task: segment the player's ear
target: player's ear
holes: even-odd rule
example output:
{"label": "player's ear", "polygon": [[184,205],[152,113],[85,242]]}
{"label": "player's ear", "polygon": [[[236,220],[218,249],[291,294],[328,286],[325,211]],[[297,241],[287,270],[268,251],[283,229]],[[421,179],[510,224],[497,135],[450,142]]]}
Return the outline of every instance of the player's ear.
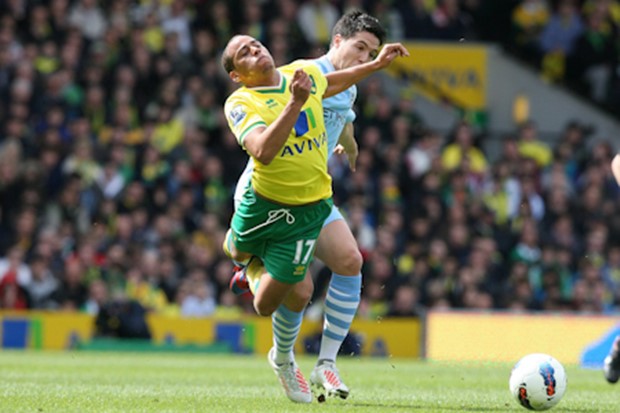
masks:
{"label": "player's ear", "polygon": [[236,71],[232,70],[234,71],[229,72],[229,76],[232,81],[236,83],[240,83],[241,80],[240,79],[239,75]]}
{"label": "player's ear", "polygon": [[339,46],[343,39],[343,37],[339,34],[335,34],[332,39],[332,44],[334,47],[338,47]]}

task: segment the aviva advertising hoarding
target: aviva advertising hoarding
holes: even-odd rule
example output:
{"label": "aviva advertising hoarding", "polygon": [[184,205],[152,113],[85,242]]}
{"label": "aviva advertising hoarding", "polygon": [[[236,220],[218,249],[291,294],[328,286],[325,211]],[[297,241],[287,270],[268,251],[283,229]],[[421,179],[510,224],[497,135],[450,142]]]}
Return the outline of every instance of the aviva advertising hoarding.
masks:
{"label": "aviva advertising hoarding", "polygon": [[[152,345],[164,348],[195,346],[204,349],[212,345],[220,351],[267,354],[272,345],[271,319],[251,316],[236,317],[232,319],[171,317],[151,314],[146,319],[150,332]],[[87,348],[95,333],[95,319],[88,314],[53,312],[0,312],[0,349],[54,349]],[[421,357],[422,325],[419,319],[404,318],[388,320],[355,320],[351,328],[352,338],[347,346],[351,354],[372,356]],[[319,321],[304,320],[296,348],[299,354],[316,348],[323,323]]]}
{"label": "aviva advertising hoarding", "polygon": [[410,53],[409,57],[395,60],[390,66],[389,73],[397,77],[420,92],[428,96],[432,99],[444,99],[465,110],[482,111],[486,109],[487,82],[487,52],[484,46],[470,45],[466,43],[421,43],[414,42],[405,44]]}

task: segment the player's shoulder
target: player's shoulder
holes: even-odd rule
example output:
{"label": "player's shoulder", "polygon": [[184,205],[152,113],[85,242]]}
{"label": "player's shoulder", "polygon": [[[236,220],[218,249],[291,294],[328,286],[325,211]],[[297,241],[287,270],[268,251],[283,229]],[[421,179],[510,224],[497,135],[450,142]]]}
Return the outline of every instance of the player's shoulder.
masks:
{"label": "player's shoulder", "polygon": [[307,59],[298,59],[280,67],[279,70],[294,70],[298,68],[308,66],[311,62],[311,61]]}
{"label": "player's shoulder", "polygon": [[328,55],[324,55],[311,61],[323,74],[327,74],[335,71],[335,69],[333,65],[327,56]]}
{"label": "player's shoulder", "polygon": [[250,90],[245,87],[241,87],[236,90],[229,95],[225,102],[225,107],[235,104],[246,102],[250,102],[254,99],[254,95],[252,94]]}

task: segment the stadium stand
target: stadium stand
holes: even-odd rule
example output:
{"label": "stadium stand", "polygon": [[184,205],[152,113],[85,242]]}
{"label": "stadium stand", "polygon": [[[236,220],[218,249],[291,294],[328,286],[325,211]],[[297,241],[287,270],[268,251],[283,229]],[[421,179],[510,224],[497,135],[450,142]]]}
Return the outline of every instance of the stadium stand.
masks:
{"label": "stadium stand", "polygon": [[[232,190],[246,160],[223,120],[222,102],[233,86],[219,67],[219,54],[231,34],[245,31],[268,45],[279,65],[299,57],[317,56],[324,50],[330,24],[345,10],[358,6],[381,19],[394,39],[457,41],[463,37],[496,43],[538,71],[544,80],[573,91],[608,113],[620,117],[618,70],[620,3],[610,0],[509,0],[293,1],[80,0],[2,1],[0,13],[0,308],[84,311],[93,314],[114,311],[119,302],[134,301],[149,311],[196,316],[251,311],[250,303],[231,294],[226,287],[233,267],[219,249],[232,212]],[[430,308],[490,308],[606,312],[620,309],[620,193],[608,166],[617,149],[617,136],[589,142],[592,131],[587,119],[570,122],[550,141],[539,137],[536,122],[525,122],[502,139],[498,154],[485,153],[484,134],[464,118],[445,135],[419,115],[410,101],[390,98],[375,79],[361,85],[357,106],[356,136],[361,146],[356,173],[348,172],[346,160],[335,157],[330,167],[334,177],[335,200],[347,217],[365,257],[363,297],[359,317],[412,316]],[[319,302],[328,273],[317,263],[315,300]]]}

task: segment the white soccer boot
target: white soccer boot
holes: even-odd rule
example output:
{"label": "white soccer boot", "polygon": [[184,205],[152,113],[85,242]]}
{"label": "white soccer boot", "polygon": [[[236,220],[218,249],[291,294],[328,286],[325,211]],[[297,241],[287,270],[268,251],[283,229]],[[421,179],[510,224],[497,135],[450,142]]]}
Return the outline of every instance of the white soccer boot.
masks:
{"label": "white soccer boot", "polygon": [[308,383],[296,363],[297,362],[292,361],[281,365],[277,365],[274,360],[275,352],[275,348],[272,347],[268,354],[268,360],[280,382],[288,398],[294,402],[301,403],[311,403],[312,399],[312,394]]}
{"label": "white soccer boot", "polygon": [[317,398],[319,402],[325,401],[325,396],[339,397],[343,399],[347,398],[349,394],[349,388],[344,384],[339,375],[339,372],[333,361],[324,361],[315,367],[311,373],[310,380],[312,386],[317,394]]}

